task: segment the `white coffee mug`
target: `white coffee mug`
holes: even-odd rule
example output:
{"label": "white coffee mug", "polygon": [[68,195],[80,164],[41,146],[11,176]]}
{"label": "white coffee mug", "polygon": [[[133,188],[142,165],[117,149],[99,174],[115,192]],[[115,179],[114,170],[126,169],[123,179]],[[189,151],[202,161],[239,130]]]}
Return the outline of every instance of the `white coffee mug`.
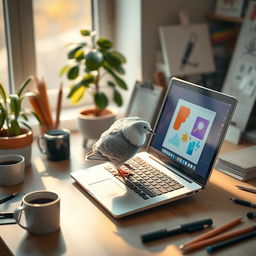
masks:
{"label": "white coffee mug", "polygon": [[[30,232],[35,234],[42,235],[48,234],[58,230],[60,227],[60,198],[58,194],[54,192],[43,190],[39,191],[35,191],[27,194],[23,197],[21,206],[17,208],[14,212],[14,218],[18,225]],[[20,215],[23,210],[25,214],[26,226],[20,223],[20,219],[21,221]]]}
{"label": "white coffee mug", "polygon": [[5,155],[1,155],[0,158],[0,185],[9,186],[18,184],[24,181],[25,173],[25,159],[23,156],[16,154],[7,154]]}

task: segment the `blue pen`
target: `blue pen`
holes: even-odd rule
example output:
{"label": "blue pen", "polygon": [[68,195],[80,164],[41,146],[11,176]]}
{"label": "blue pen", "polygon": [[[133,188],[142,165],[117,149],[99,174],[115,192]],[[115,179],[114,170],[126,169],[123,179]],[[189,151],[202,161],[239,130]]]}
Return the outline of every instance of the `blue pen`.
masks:
{"label": "blue pen", "polygon": [[255,208],[256,208],[256,204],[254,204],[250,202],[243,200],[239,199],[235,199],[231,198],[229,199],[235,202],[235,203],[250,207]]}
{"label": "blue pen", "polygon": [[254,231],[247,233],[231,239],[227,240],[223,242],[218,243],[212,246],[207,247],[206,250],[208,253],[212,253],[216,251],[225,247],[233,244],[256,236],[256,232],[254,229]]}

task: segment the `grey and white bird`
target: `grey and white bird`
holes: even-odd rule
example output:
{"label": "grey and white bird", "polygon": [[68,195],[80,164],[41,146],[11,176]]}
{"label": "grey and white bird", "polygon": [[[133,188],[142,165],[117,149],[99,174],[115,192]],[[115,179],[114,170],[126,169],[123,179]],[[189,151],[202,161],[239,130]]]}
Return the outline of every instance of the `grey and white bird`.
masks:
{"label": "grey and white bird", "polygon": [[145,121],[138,117],[127,117],[118,120],[107,130],[103,133],[97,142],[92,146],[92,151],[88,152],[85,159],[90,160],[105,162],[109,162],[116,167],[117,171],[117,175],[123,176],[123,178],[128,176],[132,173],[122,170],[120,167],[124,164],[137,153],[144,144],[146,140],[146,134],[150,133],[154,133],[150,126],[149,122]]}

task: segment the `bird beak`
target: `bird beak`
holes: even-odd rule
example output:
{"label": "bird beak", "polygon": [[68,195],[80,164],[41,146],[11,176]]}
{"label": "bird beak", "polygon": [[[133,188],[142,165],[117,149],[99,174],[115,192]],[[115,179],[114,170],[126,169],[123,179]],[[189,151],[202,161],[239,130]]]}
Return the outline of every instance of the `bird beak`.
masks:
{"label": "bird beak", "polygon": [[149,132],[154,135],[155,135],[155,132],[151,129],[149,129]]}

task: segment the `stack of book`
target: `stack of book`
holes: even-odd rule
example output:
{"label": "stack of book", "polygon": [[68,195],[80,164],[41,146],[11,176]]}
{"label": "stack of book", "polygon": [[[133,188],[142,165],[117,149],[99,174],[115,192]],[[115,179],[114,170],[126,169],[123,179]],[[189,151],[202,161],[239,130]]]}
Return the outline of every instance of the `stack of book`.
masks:
{"label": "stack of book", "polygon": [[227,153],[225,153],[219,156],[217,163],[215,167],[216,169],[225,173],[239,180],[244,181],[251,179],[256,177],[256,146],[253,146],[234,151]]}

